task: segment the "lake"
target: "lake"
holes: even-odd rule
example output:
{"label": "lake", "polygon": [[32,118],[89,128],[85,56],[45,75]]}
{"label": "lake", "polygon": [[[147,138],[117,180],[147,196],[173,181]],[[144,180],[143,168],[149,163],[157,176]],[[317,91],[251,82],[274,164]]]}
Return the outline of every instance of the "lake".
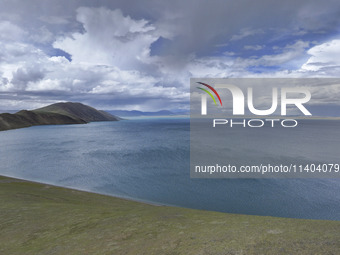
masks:
{"label": "lake", "polygon": [[[157,119],[138,119],[115,122],[99,122],[81,125],[40,126],[0,132],[0,174],[13,177],[116,196],[146,202],[233,213],[299,218],[340,220],[340,179],[190,179],[189,161],[190,151],[189,118],[159,118]],[[332,138],[328,141],[333,147],[340,144],[339,120],[333,128]],[[286,150],[285,143],[275,150],[278,157],[283,157],[287,154],[292,158],[292,153]],[[315,133],[320,134],[319,125],[315,125]],[[333,153],[340,154],[340,149]],[[239,155],[240,160],[246,155]],[[250,154],[255,157],[256,152]]]}

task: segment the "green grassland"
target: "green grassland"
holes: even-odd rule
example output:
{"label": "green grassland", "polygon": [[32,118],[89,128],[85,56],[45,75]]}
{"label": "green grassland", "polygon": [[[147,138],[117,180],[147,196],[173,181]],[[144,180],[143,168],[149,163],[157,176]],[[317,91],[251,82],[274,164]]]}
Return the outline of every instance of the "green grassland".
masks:
{"label": "green grassland", "polygon": [[305,220],[230,214],[164,206],[157,206],[101,195],[35,183],[4,177],[0,177],[0,255],[27,254],[131,254],[274,254],[340,254],[340,221]]}

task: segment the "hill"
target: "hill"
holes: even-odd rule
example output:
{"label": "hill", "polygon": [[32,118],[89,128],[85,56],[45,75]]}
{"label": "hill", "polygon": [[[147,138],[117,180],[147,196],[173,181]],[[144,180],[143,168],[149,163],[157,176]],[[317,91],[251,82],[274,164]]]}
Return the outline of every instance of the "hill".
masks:
{"label": "hill", "polygon": [[116,121],[119,119],[118,118],[106,112],[100,111],[94,108],[80,103],[66,102],[64,103],[58,103],[34,110],[32,111],[37,113],[46,112],[55,113],[64,115],[72,117],[79,118],[87,122],[102,121]]}
{"label": "hill", "polygon": [[49,125],[72,124],[85,124],[89,122],[98,121],[116,121],[120,119],[106,112],[100,111],[92,107],[78,103],[74,103],[68,102],[66,103],[58,103],[34,110],[31,111],[25,110],[20,111],[14,114],[6,113],[0,114],[0,131],[21,128],[39,125]]}
{"label": "hill", "polygon": [[0,254],[23,254],[27,255],[46,254],[127,254],[187,254],[237,254],[241,255],[292,254],[308,255],[313,254],[340,254],[340,221],[290,219],[259,216],[241,215],[195,210],[176,207],[160,206],[155,206],[102,195],[55,187],[50,185],[34,183],[0,176],[0,223],[1,227],[0,236]]}

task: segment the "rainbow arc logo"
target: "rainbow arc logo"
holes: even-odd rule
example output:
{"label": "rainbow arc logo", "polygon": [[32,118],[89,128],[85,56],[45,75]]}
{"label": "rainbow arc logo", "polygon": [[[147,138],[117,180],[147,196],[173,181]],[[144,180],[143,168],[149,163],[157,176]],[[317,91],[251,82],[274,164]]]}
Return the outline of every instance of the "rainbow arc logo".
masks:
{"label": "rainbow arc logo", "polygon": [[[205,83],[199,82],[197,82],[197,83],[207,87],[208,88],[216,95],[222,107],[222,102],[220,97],[216,90],[211,86]],[[196,87],[199,89],[207,93],[213,100],[216,106],[217,106],[217,103],[213,95],[209,90],[199,87]]]}

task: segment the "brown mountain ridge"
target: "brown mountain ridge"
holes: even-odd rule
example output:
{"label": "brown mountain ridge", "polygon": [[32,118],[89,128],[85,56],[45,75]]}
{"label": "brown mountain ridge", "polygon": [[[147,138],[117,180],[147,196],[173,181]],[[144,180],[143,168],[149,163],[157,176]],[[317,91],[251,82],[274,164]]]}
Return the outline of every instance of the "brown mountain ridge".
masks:
{"label": "brown mountain ridge", "polygon": [[41,125],[50,125],[73,124],[85,124],[90,122],[101,121],[118,121],[120,118],[103,111],[98,110],[92,107],[80,103],[68,102],[58,103],[30,111],[26,110],[22,110],[14,114],[4,113],[0,115],[0,131],[27,127]]}

